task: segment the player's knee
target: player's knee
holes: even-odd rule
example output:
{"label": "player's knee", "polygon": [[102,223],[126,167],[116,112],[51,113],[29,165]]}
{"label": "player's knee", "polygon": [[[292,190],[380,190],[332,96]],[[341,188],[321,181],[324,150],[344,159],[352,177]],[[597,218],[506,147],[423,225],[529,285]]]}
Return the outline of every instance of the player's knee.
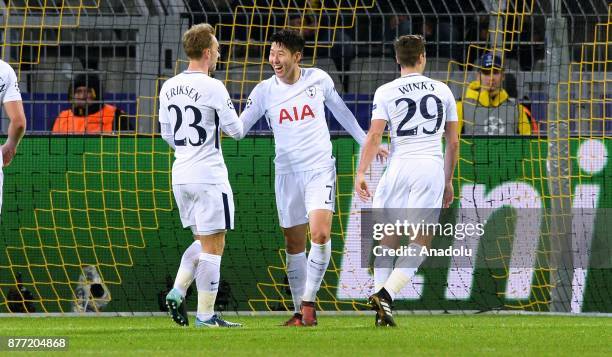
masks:
{"label": "player's knee", "polygon": [[287,228],[283,228],[283,233],[285,240],[285,244],[287,253],[292,254],[296,254],[301,253],[305,251],[306,243],[306,239],[307,225],[300,225],[295,227]]}
{"label": "player's knee", "polygon": [[224,247],[225,245],[223,241],[222,242],[218,242],[213,246],[212,250],[212,254],[218,255],[222,256],[224,251]]}
{"label": "player's knee", "polygon": [[312,242],[319,244],[323,244],[327,242],[330,238],[330,231],[326,229],[312,229],[311,232],[311,238]]}
{"label": "player's knee", "polygon": [[293,239],[295,238],[285,236],[285,240],[287,253],[292,254],[296,254],[304,252],[306,248],[306,242],[304,238],[300,239]]}
{"label": "player's knee", "polygon": [[202,246],[202,252],[215,255],[223,255],[224,248],[225,244],[225,232],[221,232],[213,234],[202,236],[198,236]]}
{"label": "player's knee", "polygon": [[214,248],[216,252],[217,255],[222,255],[224,250],[225,244],[225,240],[223,236],[221,237],[215,241]]}

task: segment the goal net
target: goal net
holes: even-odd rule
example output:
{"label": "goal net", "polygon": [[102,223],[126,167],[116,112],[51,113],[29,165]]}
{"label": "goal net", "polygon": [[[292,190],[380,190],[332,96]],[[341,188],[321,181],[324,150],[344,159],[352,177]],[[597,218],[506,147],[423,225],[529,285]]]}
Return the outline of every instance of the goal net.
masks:
{"label": "goal net", "polygon": [[[612,13],[605,1],[589,0],[577,5],[569,1],[518,0],[421,2],[380,0],[262,0],[226,2],[213,0],[147,1],[125,0],[0,0],[2,56],[18,72],[29,130],[12,165],[4,169],[4,189],[0,235],[0,312],[158,311],[164,308],[162,299],[171,286],[183,251],[193,241],[189,231],[182,229],[170,186],[172,152],[157,133],[157,95],[163,81],[186,68],[187,61],[181,47],[181,34],[195,22],[213,23],[220,45],[221,56],[215,77],[224,82],[240,112],[255,85],[273,74],[267,63],[270,34],[286,26],[300,30],[307,40],[302,66],[325,69],[365,131],[369,126],[372,96],[377,87],[399,76],[391,41],[403,33],[423,33],[427,40],[427,76],[447,83],[463,109],[460,159],[454,181],[456,197],[452,220],[459,221],[472,210],[486,209],[490,222],[482,241],[444,242],[457,247],[470,244],[480,253],[461,262],[442,258],[428,261],[400,295],[395,308],[430,311],[512,309],[539,311],[612,312],[608,280],[612,277],[609,255],[612,240],[606,230],[606,208],[612,207],[609,185],[612,174],[606,163],[610,148],[609,31]],[[274,192],[274,139],[263,119],[242,142],[224,138],[222,145],[235,200],[236,229],[228,233],[217,306],[220,310],[284,311],[293,309],[286,276],[284,240],[278,224]],[[370,267],[361,265],[361,210],[369,207],[354,197],[353,181],[360,153],[359,146],[330,115],[329,121],[337,167],[337,197],[332,229],[332,259],[316,301],[320,310],[362,310],[374,286]],[[69,88],[76,75],[95,74],[101,82],[101,102],[120,108],[124,125],[101,135],[71,135],[52,133],[57,116],[71,106]],[[499,117],[491,107],[469,98],[482,69],[481,57],[487,52],[499,56],[504,74],[503,87],[514,106],[528,112],[528,132],[504,131],[476,121],[476,115]],[[368,179],[374,188],[384,170],[384,164],[373,164]],[[187,297],[190,310],[196,307],[196,293]],[[518,228],[530,224],[537,228],[528,235]],[[3,116],[1,128],[5,134],[9,123]]]}

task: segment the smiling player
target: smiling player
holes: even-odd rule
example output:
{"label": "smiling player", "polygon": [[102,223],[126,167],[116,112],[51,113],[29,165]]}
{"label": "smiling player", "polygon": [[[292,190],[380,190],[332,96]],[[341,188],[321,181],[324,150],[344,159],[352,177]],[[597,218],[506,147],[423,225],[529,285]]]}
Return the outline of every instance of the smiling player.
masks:
{"label": "smiling player", "polygon": [[[274,70],[274,75],[258,84],[249,96],[246,107],[241,115],[246,133],[264,114],[275,138],[275,192],[279,219],[285,240],[287,257],[287,274],[294,304],[295,313],[284,326],[313,326],[317,324],[315,304],[316,296],[331,258],[331,228],[335,202],[336,172],[329,131],[325,115],[325,107],[329,108],[339,122],[361,146],[365,140],[366,135],[335,89],[333,81],[327,73],[317,68],[300,68],[300,62],[305,42],[300,33],[294,30],[284,29],[274,34],[271,38],[269,61]],[[311,250],[306,258],[306,234],[309,227],[311,236]],[[379,148],[378,153],[386,157],[386,149]]]}

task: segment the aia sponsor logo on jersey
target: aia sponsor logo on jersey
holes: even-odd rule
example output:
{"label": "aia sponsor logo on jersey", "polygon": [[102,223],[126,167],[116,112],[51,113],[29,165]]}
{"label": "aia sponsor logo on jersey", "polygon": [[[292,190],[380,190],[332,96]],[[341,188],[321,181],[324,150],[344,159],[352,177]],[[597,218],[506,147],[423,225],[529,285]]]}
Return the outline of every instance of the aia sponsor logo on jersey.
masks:
{"label": "aia sponsor logo on jersey", "polygon": [[293,107],[290,109],[281,108],[279,116],[279,124],[283,125],[283,121],[288,121],[290,122],[304,120],[310,117],[314,119],[315,117],[314,113],[310,106],[307,104],[301,108],[301,110],[297,107]]}

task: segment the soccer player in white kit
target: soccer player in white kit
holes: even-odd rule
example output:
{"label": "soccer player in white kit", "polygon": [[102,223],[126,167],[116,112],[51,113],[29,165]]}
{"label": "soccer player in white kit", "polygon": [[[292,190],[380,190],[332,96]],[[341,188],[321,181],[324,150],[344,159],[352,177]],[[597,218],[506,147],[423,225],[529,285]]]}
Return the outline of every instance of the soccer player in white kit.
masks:
{"label": "soccer player in white kit", "polygon": [[[333,81],[327,73],[317,68],[300,68],[304,40],[298,31],[284,29],[272,35],[269,61],[274,70],[274,75],[256,86],[248,98],[246,107],[239,117],[244,121],[245,132],[264,115],[274,135],[275,143],[275,191],[278,214],[286,245],[287,273],[295,310],[293,316],[283,325],[288,326],[313,326],[317,324],[315,304],[316,296],[331,258],[331,244],[330,235],[335,202],[336,173],[331,141],[325,115],[325,105],[329,108],[339,122],[361,146],[364,142],[366,135],[335,89]],[[311,237],[311,248],[307,258],[306,253],[306,234],[309,226]],[[380,148],[379,154],[385,155],[387,150]]]}
{"label": "soccer player in white kit", "polygon": [[227,90],[221,81],[208,76],[214,71],[219,54],[219,44],[214,35],[214,29],[208,24],[197,24],[183,34],[183,47],[189,59],[188,69],[166,81],[161,88],[159,96],[160,101],[159,116],[162,138],[176,151],[172,171],[172,186],[183,226],[192,230],[195,241],[183,254],[173,289],[166,295],[166,302],[173,320],[180,325],[188,325],[188,319],[184,303],[186,291],[195,276],[198,293],[198,306],[195,327],[236,327],[242,325],[224,320],[213,311],[219,285],[221,258],[224,250],[226,230],[234,228],[234,206],[232,192],[221,150],[220,135],[221,130],[231,137],[238,138],[243,137],[243,126],[237,115]]}
{"label": "soccer player in white kit", "polygon": [[22,100],[15,71],[8,63],[0,60],[0,101],[10,121],[8,129],[8,137],[5,143],[0,146],[0,179],[0,212],[2,205],[2,197],[3,175],[2,167],[10,164],[16,153],[17,148],[26,130],[26,119],[23,107]]}
{"label": "soccer player in white kit", "polygon": [[[363,149],[357,174],[355,188],[360,198],[365,201],[371,197],[365,176],[380,143],[386,126],[390,128],[391,152],[386,170],[377,186],[373,201],[372,208],[407,208],[436,209],[449,207],[453,200],[452,180],[459,150],[457,112],[454,97],[446,84],[423,76],[426,60],[424,38],[419,35],[403,35],[395,43],[396,59],[401,69],[401,77],[378,88],[374,96],[371,126]],[[425,258],[418,253],[413,256],[398,257],[393,270],[393,257],[385,255],[386,262],[375,262],[374,275],[376,292],[368,299],[377,314],[376,326],[396,326],[391,313],[391,302],[404,286],[410,281]],[[418,236],[408,246],[409,251],[420,253],[423,246],[428,248],[432,237]],[[445,156],[442,155],[442,136],[446,141]]]}

